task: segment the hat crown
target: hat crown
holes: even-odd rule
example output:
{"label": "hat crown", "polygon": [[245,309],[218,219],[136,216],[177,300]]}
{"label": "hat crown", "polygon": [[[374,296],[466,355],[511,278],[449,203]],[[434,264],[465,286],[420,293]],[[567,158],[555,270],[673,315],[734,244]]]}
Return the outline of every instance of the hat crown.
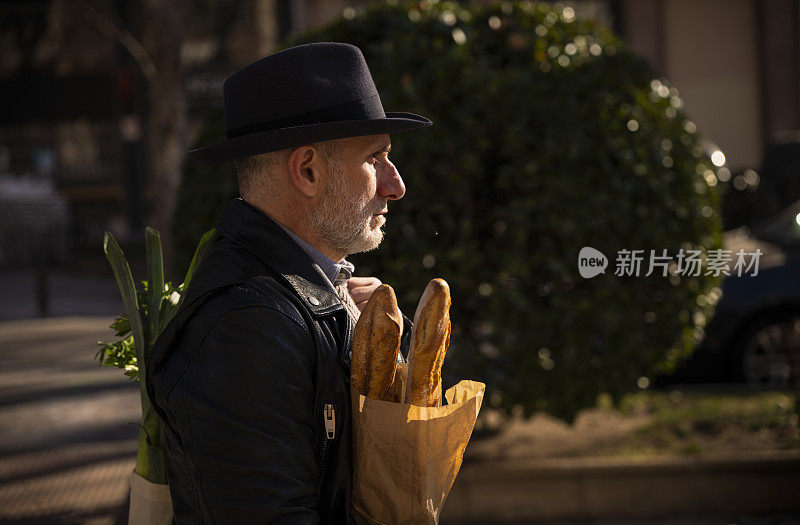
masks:
{"label": "hat crown", "polygon": [[229,76],[223,86],[227,140],[189,151],[190,158],[213,164],[317,142],[361,136],[395,133],[431,125],[431,121],[422,116],[405,112],[385,112],[364,56],[355,45],[336,42],[319,42],[289,48],[255,61]]}
{"label": "hat crown", "polygon": [[226,127],[228,131],[287,118],[377,96],[378,93],[364,57],[359,48],[350,44],[333,42],[321,42],[302,45],[281,51],[255,61],[236,72],[225,80],[223,87]]}

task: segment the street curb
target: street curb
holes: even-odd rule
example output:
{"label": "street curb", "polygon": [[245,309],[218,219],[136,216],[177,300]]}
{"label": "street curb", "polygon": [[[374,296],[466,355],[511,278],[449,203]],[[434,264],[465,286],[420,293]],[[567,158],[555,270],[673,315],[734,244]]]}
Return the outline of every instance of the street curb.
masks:
{"label": "street curb", "polygon": [[775,454],[742,454],[737,457],[726,456],[629,458],[571,458],[536,460],[465,461],[444,507],[441,523],[480,523],[508,521],[596,518],[635,518],[716,513],[776,512],[800,509],[800,452]]}
{"label": "street curb", "polygon": [[114,337],[113,332],[108,326],[114,321],[115,315],[105,315],[87,316],[60,316],[14,320],[0,320],[0,344],[14,342],[20,340],[53,337],[68,337],[78,335],[94,334],[98,332],[107,331],[109,340]]}

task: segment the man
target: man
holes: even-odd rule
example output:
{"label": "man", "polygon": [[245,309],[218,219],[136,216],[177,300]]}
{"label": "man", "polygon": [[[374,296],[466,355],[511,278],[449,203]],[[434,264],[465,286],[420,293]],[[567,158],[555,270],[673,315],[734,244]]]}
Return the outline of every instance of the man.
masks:
{"label": "man", "polygon": [[402,198],[406,187],[388,156],[391,147],[389,134],[430,125],[429,119],[408,113],[385,113],[360,49],[344,43],[317,43],[292,48],[258,60],[229,77],[223,87],[228,141],[190,152],[191,158],[214,163],[235,160],[238,172],[241,198],[231,201],[223,211],[213,245],[189,287],[181,309],[156,342],[147,365],[147,392],[164,423],[169,481],[175,519],[177,523],[348,523],[352,472],[349,383],[350,345],[357,315],[380,282],[373,278],[355,278],[346,255],[376,248],[382,241],[389,201]]}

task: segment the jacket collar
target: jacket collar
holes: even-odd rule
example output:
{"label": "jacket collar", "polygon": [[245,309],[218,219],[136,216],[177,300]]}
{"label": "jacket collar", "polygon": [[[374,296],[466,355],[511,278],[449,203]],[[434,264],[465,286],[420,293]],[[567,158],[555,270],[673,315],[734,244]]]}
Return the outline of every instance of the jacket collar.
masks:
{"label": "jacket collar", "polygon": [[252,253],[284,278],[306,305],[310,311],[316,315],[326,315],[344,307],[329,280],[319,266],[309,256],[284,230],[276,221],[238,197],[229,202],[224,209],[217,227],[220,232]]}

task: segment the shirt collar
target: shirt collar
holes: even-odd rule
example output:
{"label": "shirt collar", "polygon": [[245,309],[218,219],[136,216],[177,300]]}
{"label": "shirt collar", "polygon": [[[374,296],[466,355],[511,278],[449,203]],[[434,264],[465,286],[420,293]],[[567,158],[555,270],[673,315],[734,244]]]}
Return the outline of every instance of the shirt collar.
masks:
{"label": "shirt collar", "polygon": [[345,259],[337,263],[316,249],[293,232],[280,223],[275,221],[312,259],[322,270],[331,283],[335,286],[342,282],[346,282],[352,275],[354,271],[354,265]]}

